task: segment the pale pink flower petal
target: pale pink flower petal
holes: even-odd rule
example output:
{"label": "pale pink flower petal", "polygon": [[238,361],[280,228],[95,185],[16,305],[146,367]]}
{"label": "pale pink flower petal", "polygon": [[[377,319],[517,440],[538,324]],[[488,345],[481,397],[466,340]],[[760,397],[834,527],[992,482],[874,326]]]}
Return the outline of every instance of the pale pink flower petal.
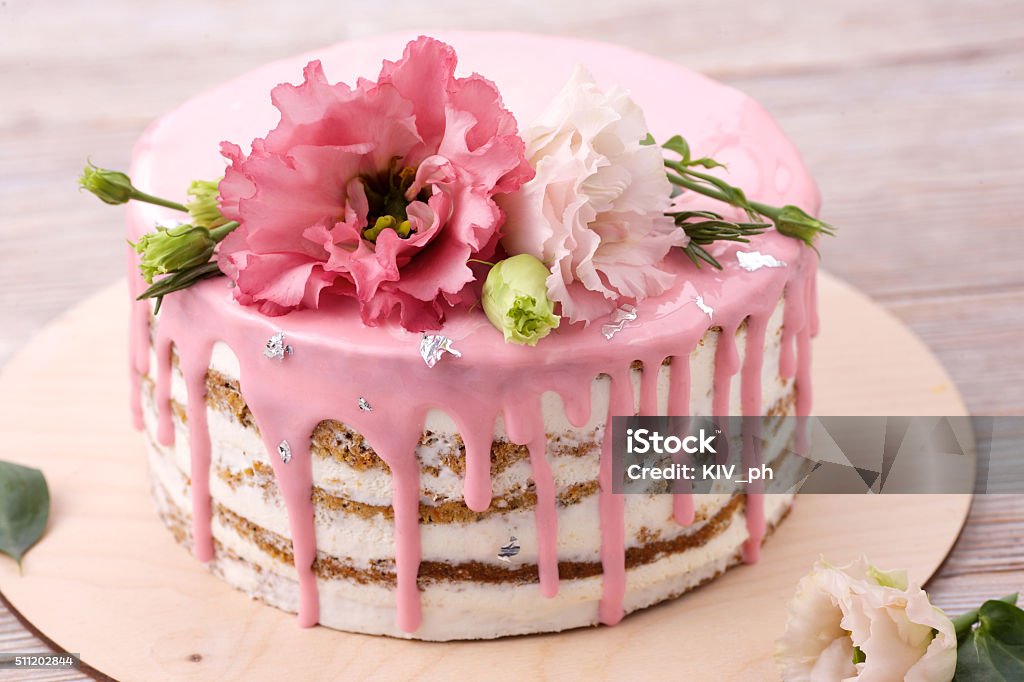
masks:
{"label": "pale pink flower petal", "polygon": [[[904,572],[882,573],[862,558],[846,566],[836,567],[819,560],[810,574],[802,579],[791,602],[785,631],[776,643],[775,657],[786,682],[816,682],[820,680],[836,680],[866,682],[887,682],[891,680],[905,680],[909,682],[949,682],[955,671],[957,642],[952,622],[942,611],[932,606],[926,593],[917,584],[909,583]],[[853,663],[853,649],[856,645],[864,656],[863,662]]]}
{"label": "pale pink flower petal", "polygon": [[608,314],[624,300],[638,301],[664,292],[673,282],[675,276],[660,266],[671,248],[687,244],[687,235],[664,214],[671,208],[671,191],[659,147],[640,144],[648,133],[641,109],[619,87],[603,93],[584,70],[578,69],[553,104],[526,133],[527,154],[537,173],[520,191],[501,200],[510,218],[501,243],[510,254],[529,253],[550,266],[549,294],[570,321],[589,323]]}

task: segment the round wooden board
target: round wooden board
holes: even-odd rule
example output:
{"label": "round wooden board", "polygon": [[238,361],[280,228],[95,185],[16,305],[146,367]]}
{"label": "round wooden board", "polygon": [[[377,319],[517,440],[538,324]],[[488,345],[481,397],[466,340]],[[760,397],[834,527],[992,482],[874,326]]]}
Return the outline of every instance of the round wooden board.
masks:
{"label": "round wooden board", "polygon": [[[0,374],[0,457],[42,468],[49,482],[52,498],[51,522],[44,539],[25,557],[23,576],[11,561],[0,560],[0,591],[25,618],[65,650],[81,653],[84,662],[117,679],[517,679],[645,679],[671,674],[674,679],[756,680],[776,679],[771,648],[785,621],[785,606],[798,581],[820,554],[841,564],[863,553],[883,567],[906,567],[914,579],[925,580],[939,567],[958,535],[970,506],[970,496],[801,496],[788,520],[769,538],[758,565],[738,567],[710,584],[669,603],[627,617],[620,625],[485,642],[425,643],[342,633],[323,628],[299,629],[293,616],[256,602],[218,580],[176,543],[157,517],[149,495],[141,437],[129,427],[126,341],[126,293],[123,283],[100,292],[47,327]],[[965,408],[949,377],[923,344],[885,311],[843,284],[823,274],[820,281],[821,335],[815,345],[815,401],[817,414],[965,414]]]}

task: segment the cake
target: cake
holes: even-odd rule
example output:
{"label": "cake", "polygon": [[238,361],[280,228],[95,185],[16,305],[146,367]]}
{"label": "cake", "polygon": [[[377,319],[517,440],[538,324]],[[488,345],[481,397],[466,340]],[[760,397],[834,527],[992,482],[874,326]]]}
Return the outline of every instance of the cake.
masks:
{"label": "cake", "polygon": [[[641,121],[658,142],[684,132],[695,157],[712,157],[727,169],[709,170],[763,204],[796,206],[813,216],[819,208],[818,191],[795,149],[763,109],[746,95],[668,62],[615,46],[561,38],[499,33],[445,33],[440,43],[408,34],[355,40],[263,67],[200,95],[151,125],[135,147],[130,180],[151,195],[178,197],[191,180],[220,177],[220,210],[243,225],[217,247],[220,272],[162,297],[158,313],[139,273],[136,248],[128,252],[134,423],[143,431],[156,508],[175,538],[231,586],[297,616],[301,625],[425,640],[483,639],[617,623],[625,614],[680,595],[743,562],[756,562],[762,541],[790,510],[791,494],[624,495],[613,492],[608,427],[610,415],[807,415],[811,403],[810,340],[816,330],[815,250],[770,225],[742,241],[713,241],[703,250],[721,269],[691,258],[679,233],[664,231],[663,210],[628,212],[630,181],[614,177],[586,202],[576,202],[570,242],[591,227],[605,240],[615,228],[652,236],[587,281],[584,259],[528,244],[532,207],[551,213],[554,189],[536,184],[579,161],[578,138],[568,139],[566,166],[542,168],[538,150],[558,141],[551,102],[579,107],[592,100],[627,123]],[[259,220],[292,220],[320,199],[279,179],[299,177],[321,116],[330,118],[330,135],[355,136],[345,142],[384,175],[384,193],[396,182],[418,207],[377,215],[368,171],[346,206],[363,205],[358,244],[346,251],[324,231],[302,231],[304,257],[258,245],[273,234]],[[359,250],[376,254],[428,229],[428,201],[446,191],[451,225],[480,225],[458,215],[468,205],[493,217],[503,241],[436,242],[424,251],[436,267],[452,254],[474,273],[465,290],[408,299],[419,272],[406,274],[407,290],[382,274],[372,296],[357,271],[381,261],[352,262],[341,277],[315,240],[339,260]],[[493,156],[475,178],[496,167],[495,177],[451,191],[475,160],[452,172],[442,154],[449,142],[395,163],[361,145],[357,131],[391,123],[372,116],[354,123],[328,107],[378,106],[397,114],[378,151],[419,125],[415,145],[425,145],[425,113],[410,124],[408,105],[369,82],[405,45],[381,76],[428,100],[436,67],[482,74],[447,83],[444,135],[463,125],[460,154]],[[543,263],[554,307],[537,316],[492,324],[495,290],[479,292],[492,261],[516,251]],[[128,210],[128,236],[133,243],[180,214],[167,207],[134,201]],[[741,211],[686,191],[672,204],[742,220]],[[262,264],[295,257],[270,284],[252,285]],[[257,164],[286,166],[274,187],[253,179]],[[289,155],[274,156],[286,128],[295,145]],[[633,263],[647,249],[660,250],[657,263]],[[414,72],[420,51],[441,56]],[[334,138],[319,149],[335,155],[344,145]],[[436,188],[419,180],[445,175]],[[649,152],[626,145],[635,160]],[[582,134],[594,118],[578,117]]]}

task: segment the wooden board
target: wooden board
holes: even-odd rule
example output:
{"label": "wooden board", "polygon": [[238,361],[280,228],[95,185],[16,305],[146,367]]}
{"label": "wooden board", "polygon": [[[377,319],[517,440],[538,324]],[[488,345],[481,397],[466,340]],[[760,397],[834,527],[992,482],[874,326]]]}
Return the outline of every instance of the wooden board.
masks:
{"label": "wooden board", "polygon": [[[42,468],[50,484],[53,504],[48,535],[27,556],[22,577],[10,561],[0,561],[0,590],[19,612],[56,643],[104,673],[120,679],[205,679],[523,679],[564,677],[628,679],[665,673],[698,679],[773,679],[772,642],[784,626],[785,606],[797,583],[820,553],[839,563],[864,553],[883,567],[906,567],[914,578],[924,580],[938,568],[958,535],[970,504],[970,496],[804,496],[765,547],[760,564],[741,567],[679,600],[630,616],[619,626],[494,641],[444,644],[411,642],[297,627],[293,617],[247,597],[213,577],[174,541],[158,519],[149,496],[140,436],[129,427],[123,284],[99,293],[46,327],[0,375],[0,433],[4,433],[4,457]],[[950,379],[923,344],[886,312],[839,281],[823,275],[820,286],[823,334],[815,346],[816,411],[820,414],[963,414],[964,406]]]}

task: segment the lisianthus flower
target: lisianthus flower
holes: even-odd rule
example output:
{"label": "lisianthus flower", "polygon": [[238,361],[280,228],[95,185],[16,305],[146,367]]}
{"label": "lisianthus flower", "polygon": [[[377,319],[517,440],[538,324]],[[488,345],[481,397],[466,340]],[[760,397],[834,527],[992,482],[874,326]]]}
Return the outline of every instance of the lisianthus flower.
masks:
{"label": "lisianthus flower", "polygon": [[317,308],[326,295],[355,297],[365,324],[375,325],[396,313],[403,327],[413,332],[440,328],[446,308],[472,298],[465,286],[475,278],[466,261],[492,257],[504,216],[492,197],[515,190],[532,176],[514,116],[504,108],[495,85],[479,75],[455,78],[456,54],[449,45],[422,36],[408,44],[399,62],[385,62],[376,82],[360,79],[355,86],[328,82],[318,61],[306,66],[302,85],[281,84],[272,91],[272,101],[281,113],[280,124],[264,138],[254,140],[248,156],[235,144],[223,143],[222,152],[230,162],[219,188],[223,215],[242,224],[220,244],[218,265],[235,282],[234,293],[239,303],[256,306],[266,315],[278,315],[300,308]]}
{"label": "lisianthus flower", "polygon": [[785,632],[776,644],[776,659],[786,682],[837,680],[867,682],[872,681],[905,680],[909,682],[944,682],[952,679],[956,667],[957,641],[952,622],[942,611],[932,605],[920,585],[910,584],[903,571],[881,572],[862,558],[844,567],[834,567],[822,561],[817,562],[811,573],[802,579],[789,606],[789,616]]}
{"label": "lisianthus flower", "polygon": [[553,303],[548,297],[546,282],[549,273],[545,265],[531,254],[520,254],[498,262],[492,267],[485,281],[482,293],[482,307],[492,325],[503,333],[505,341],[520,344],[534,345],[560,325],[560,320],[553,312]]}
{"label": "lisianthus flower", "polygon": [[667,178],[661,150],[657,146],[641,144],[649,132],[641,109],[621,87],[603,92],[584,69],[579,67],[548,110],[525,132],[527,155],[537,174],[517,194],[503,198],[502,204],[509,213],[509,225],[501,242],[509,254],[531,253],[551,268],[547,283],[550,297],[561,305],[561,314],[572,322],[588,323],[609,313],[624,299],[636,301],[665,292],[675,276],[659,266],[672,246],[685,246],[689,238],[664,213],[670,209],[671,186]]}

